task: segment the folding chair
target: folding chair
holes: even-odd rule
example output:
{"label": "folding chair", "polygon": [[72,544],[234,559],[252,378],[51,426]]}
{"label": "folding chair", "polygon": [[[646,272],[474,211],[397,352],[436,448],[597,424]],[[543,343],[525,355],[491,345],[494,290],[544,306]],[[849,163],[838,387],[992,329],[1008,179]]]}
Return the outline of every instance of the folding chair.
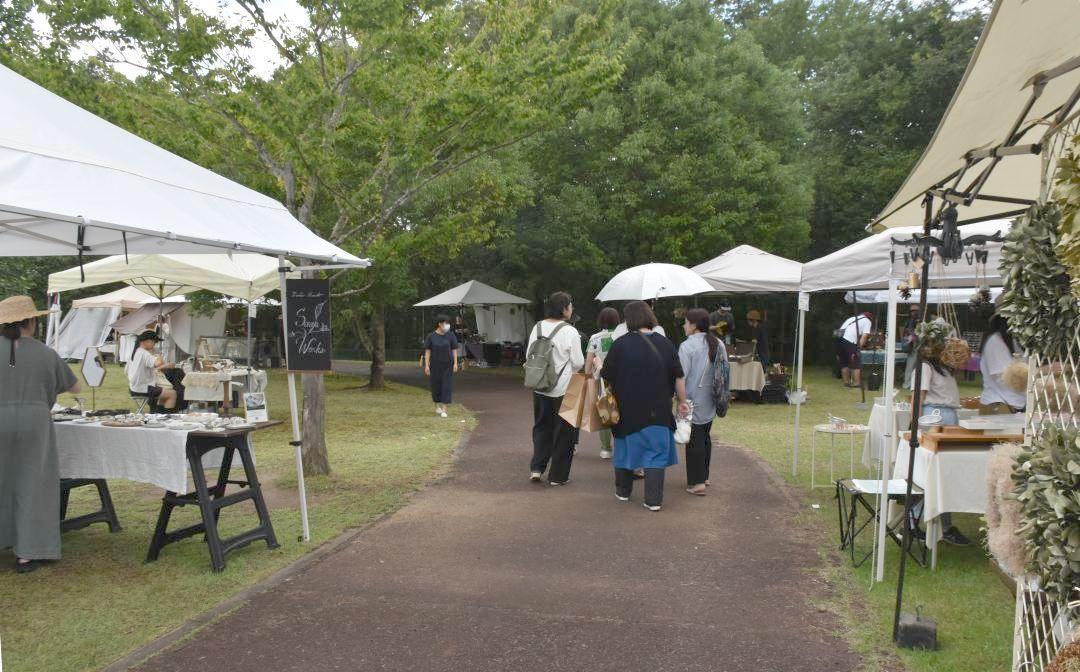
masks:
{"label": "folding chair", "polygon": [[[881,492],[881,481],[872,479],[841,479],[836,481],[836,496],[838,503],[840,550],[849,552],[853,567],[858,567],[873,555],[873,540],[870,544],[870,550],[863,554],[856,548],[857,538],[867,528],[873,537],[877,519],[877,505]],[[905,517],[902,513],[886,523],[886,533],[899,547],[903,547]],[[888,481],[887,491],[888,501],[903,506],[906,490],[906,481],[901,478]],[[921,567],[927,567],[927,548],[924,541],[919,541],[912,533],[912,544],[908,552],[913,561]],[[921,520],[921,507],[914,506],[922,499],[922,490],[914,485],[912,492],[913,501],[910,515],[906,521],[913,534]]]}
{"label": "folding chair", "polygon": [[136,414],[142,414],[148,403],[152,406],[149,393],[142,393],[131,391],[128,392],[131,399],[136,405]]}

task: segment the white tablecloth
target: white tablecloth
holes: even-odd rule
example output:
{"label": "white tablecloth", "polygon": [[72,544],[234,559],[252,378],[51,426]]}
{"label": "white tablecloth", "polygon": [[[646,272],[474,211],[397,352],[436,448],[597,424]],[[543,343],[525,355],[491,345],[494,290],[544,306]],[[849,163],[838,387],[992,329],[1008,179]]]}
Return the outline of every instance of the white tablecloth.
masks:
{"label": "white tablecloth", "polygon": [[[886,443],[885,436],[888,430],[888,425],[885,405],[875,403],[868,422],[870,435],[862,456],[862,464],[869,468],[874,467],[877,460],[879,460],[882,448]],[[894,407],[894,427],[892,431],[892,438],[888,442],[890,464],[895,458],[895,450],[901,431],[906,431],[909,427],[911,419],[911,410],[899,410]]]}
{"label": "white tablecloth", "polygon": [[754,361],[738,363],[734,362],[730,363],[730,389],[734,391],[742,390],[747,391],[760,392],[766,383],[764,372],[760,362]]}
{"label": "white tablecloth", "polygon": [[[990,452],[989,448],[962,450],[950,449],[938,452],[932,452],[921,446],[916,450],[913,477],[913,482],[924,490],[924,519],[929,521],[946,512],[985,514],[987,497],[985,471]],[[910,449],[907,440],[900,439],[896,453],[896,461],[893,471],[893,478],[906,478]]]}
{"label": "white tablecloth", "polygon": [[[55,424],[61,478],[128,479],[157,486],[183,495],[189,491],[186,447],[188,430],[104,427],[97,424],[75,424],[64,422]],[[206,468],[217,468],[221,462],[223,449],[217,449],[204,456],[203,463]],[[238,458],[233,460],[236,467],[241,464]]]}

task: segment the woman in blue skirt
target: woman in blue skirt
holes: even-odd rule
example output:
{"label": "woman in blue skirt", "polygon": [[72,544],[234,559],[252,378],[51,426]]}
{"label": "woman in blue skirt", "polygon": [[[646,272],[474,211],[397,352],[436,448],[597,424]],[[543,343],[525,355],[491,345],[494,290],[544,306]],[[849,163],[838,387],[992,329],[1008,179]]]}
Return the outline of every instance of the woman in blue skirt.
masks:
{"label": "woman in blue skirt", "polygon": [[430,380],[430,386],[436,414],[444,418],[448,417],[447,406],[452,401],[452,374],[458,370],[458,342],[447,315],[437,315],[434,331],[427,336],[424,346],[424,369]]}
{"label": "woman in blue skirt", "polygon": [[662,503],[665,468],[679,463],[674,438],[673,396],[678,398],[680,415],[689,412],[683,371],[673,344],[664,336],[652,332],[658,322],[651,308],[643,301],[633,301],[626,306],[623,313],[629,333],[615,342],[604,361],[601,375],[614,390],[620,410],[620,421],[613,429],[615,440],[614,460],[616,498],[628,502],[632,492],[635,469],[645,469],[644,507],[652,511],[660,511]]}

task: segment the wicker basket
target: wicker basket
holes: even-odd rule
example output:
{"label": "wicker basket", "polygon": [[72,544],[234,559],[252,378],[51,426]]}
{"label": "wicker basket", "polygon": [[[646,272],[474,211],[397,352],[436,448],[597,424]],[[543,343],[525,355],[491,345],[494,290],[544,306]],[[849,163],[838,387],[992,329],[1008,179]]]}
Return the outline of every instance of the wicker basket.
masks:
{"label": "wicker basket", "polygon": [[947,338],[940,357],[943,364],[954,369],[964,369],[967,365],[971,357],[970,347],[964,339],[956,338]]}

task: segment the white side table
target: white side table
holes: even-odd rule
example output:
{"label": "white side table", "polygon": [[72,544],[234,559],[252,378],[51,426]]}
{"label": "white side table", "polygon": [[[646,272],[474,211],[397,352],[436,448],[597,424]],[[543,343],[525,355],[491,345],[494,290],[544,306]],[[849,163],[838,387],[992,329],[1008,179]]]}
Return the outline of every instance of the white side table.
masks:
{"label": "white side table", "polygon": [[814,425],[811,446],[811,488],[816,488],[816,438],[819,433],[830,435],[830,451],[829,458],[830,476],[829,483],[821,487],[832,487],[835,481],[834,468],[835,445],[837,436],[848,436],[850,444],[850,466],[849,477],[854,478],[854,470],[855,440],[856,436],[861,437],[861,443],[864,449],[868,440],[870,427],[863,425],[849,425],[838,427],[827,423]]}

